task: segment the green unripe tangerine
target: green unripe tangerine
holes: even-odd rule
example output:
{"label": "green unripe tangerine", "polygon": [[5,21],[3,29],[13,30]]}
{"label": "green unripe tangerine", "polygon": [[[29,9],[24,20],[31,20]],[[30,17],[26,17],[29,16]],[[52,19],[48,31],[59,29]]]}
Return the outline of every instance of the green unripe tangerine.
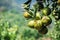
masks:
{"label": "green unripe tangerine", "polygon": [[42,11],[43,14],[46,15],[50,15],[51,11],[51,9],[49,8],[44,8]]}
{"label": "green unripe tangerine", "polygon": [[41,19],[41,17],[40,12],[37,12],[36,14],[36,18],[37,20]]}
{"label": "green unripe tangerine", "polygon": [[40,30],[37,31],[42,34],[46,34],[48,31],[48,30],[44,25],[43,28]]}

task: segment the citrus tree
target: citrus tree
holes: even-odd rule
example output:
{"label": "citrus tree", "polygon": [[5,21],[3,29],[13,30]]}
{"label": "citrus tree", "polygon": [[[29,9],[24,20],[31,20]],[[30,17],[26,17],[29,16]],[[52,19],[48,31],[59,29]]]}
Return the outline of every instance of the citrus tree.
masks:
{"label": "citrus tree", "polygon": [[[25,20],[29,20],[27,24],[29,27],[34,29],[39,30],[37,31],[41,34],[46,34],[48,31],[49,25],[52,24],[54,18],[55,21],[53,22],[58,23],[56,22],[60,20],[60,1],[58,0],[36,0],[36,2],[31,8],[31,1],[33,0],[29,0],[27,1],[23,4],[24,10],[25,8],[24,17],[27,19]],[[58,25],[57,23],[56,25]]]}
{"label": "citrus tree", "polygon": [[31,7],[31,4],[32,0],[27,0],[23,5],[24,10],[25,10],[23,15],[23,13],[15,12],[18,10],[13,9],[9,11],[0,12],[0,40],[60,40],[60,0],[36,0],[36,4],[35,2]]}

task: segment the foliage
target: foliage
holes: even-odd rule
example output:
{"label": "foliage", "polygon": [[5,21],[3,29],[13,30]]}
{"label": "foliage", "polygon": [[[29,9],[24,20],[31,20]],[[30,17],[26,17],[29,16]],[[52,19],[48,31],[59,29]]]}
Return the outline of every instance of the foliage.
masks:
{"label": "foliage", "polygon": [[[24,40],[29,40],[27,39],[32,40],[34,40],[39,38],[40,36],[39,37],[40,34],[34,29],[30,29],[28,26],[27,28],[26,21],[23,16],[23,14],[18,12],[19,13],[17,13],[13,10],[10,11],[2,12],[0,14],[1,19],[0,17],[0,39],[3,40],[21,40],[19,39]],[[11,11],[14,11],[13,14]],[[32,32],[32,30],[33,30],[33,31]],[[22,37],[22,38],[21,39],[21,37]]]}
{"label": "foliage", "polygon": [[[26,20],[23,16],[23,12],[18,12],[17,10],[13,9],[12,10],[1,12],[0,13],[0,40],[41,40],[39,39],[43,40],[44,37],[46,40],[48,40],[45,38],[51,38],[53,40],[60,40],[60,20],[56,21],[58,20],[54,20],[56,19],[52,16],[51,15],[53,14],[49,15],[52,19],[53,20],[51,24],[48,26],[47,25],[48,31],[48,33],[44,35],[43,35],[39,33],[38,32],[36,29],[29,28],[27,25],[27,22],[31,20]],[[60,7],[60,6],[59,5],[59,7]],[[39,10],[39,9],[38,8],[38,10]],[[30,9],[30,11],[31,11],[31,10]],[[43,16],[43,15],[42,14],[42,16]],[[34,15],[34,17],[35,17],[35,16]],[[34,18],[33,17],[33,19],[34,19]]]}

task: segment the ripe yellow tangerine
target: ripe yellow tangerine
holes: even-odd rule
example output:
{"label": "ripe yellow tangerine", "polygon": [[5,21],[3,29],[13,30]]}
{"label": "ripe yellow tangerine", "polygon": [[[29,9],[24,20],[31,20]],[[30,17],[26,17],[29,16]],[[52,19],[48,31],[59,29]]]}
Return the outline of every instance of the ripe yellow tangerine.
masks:
{"label": "ripe yellow tangerine", "polygon": [[34,24],[34,28],[38,30],[40,30],[41,29],[43,25],[42,26],[42,21],[40,20],[36,20]]}
{"label": "ripe yellow tangerine", "polygon": [[60,0],[58,0],[57,3],[60,4]]}
{"label": "ripe yellow tangerine", "polygon": [[28,22],[28,26],[31,28],[36,28],[34,29],[40,30],[41,29],[43,25],[42,26],[42,21],[40,20],[32,20]]}
{"label": "ripe yellow tangerine", "polygon": [[32,28],[34,28],[34,26],[35,20],[32,20],[28,22],[28,26]]}
{"label": "ripe yellow tangerine", "polygon": [[24,17],[26,18],[30,18],[31,16],[28,12],[24,12]]}
{"label": "ripe yellow tangerine", "polygon": [[51,24],[52,21],[50,17],[46,16],[43,16],[42,20],[42,24],[43,22],[44,26],[49,26],[47,25]]}

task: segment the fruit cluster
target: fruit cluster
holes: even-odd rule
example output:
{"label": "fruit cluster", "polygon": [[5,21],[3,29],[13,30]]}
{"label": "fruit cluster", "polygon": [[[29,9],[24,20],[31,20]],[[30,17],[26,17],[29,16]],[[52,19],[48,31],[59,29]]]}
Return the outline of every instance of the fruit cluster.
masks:
{"label": "fruit cluster", "polygon": [[[26,19],[32,19],[28,22],[28,25],[31,28],[37,29],[39,33],[41,33],[41,34],[46,34],[48,32],[48,28],[46,26],[50,25],[52,23],[52,18],[50,17],[51,14],[53,14],[53,15],[55,19],[59,20],[60,19],[60,16],[59,15],[60,15],[59,9],[57,10],[57,2],[58,0],[51,0],[53,2],[53,4],[52,4],[52,8],[50,8],[50,3],[49,2],[50,0],[47,0],[47,2],[48,4],[46,4],[46,0],[44,1],[43,0],[36,0],[37,1],[36,4],[34,4],[32,9],[30,8],[30,5],[32,0],[28,0],[27,2],[24,3],[24,9],[25,9],[24,16]],[[43,3],[45,3],[45,7]],[[56,3],[54,4],[54,3]],[[55,5],[56,4],[56,5]]]}

